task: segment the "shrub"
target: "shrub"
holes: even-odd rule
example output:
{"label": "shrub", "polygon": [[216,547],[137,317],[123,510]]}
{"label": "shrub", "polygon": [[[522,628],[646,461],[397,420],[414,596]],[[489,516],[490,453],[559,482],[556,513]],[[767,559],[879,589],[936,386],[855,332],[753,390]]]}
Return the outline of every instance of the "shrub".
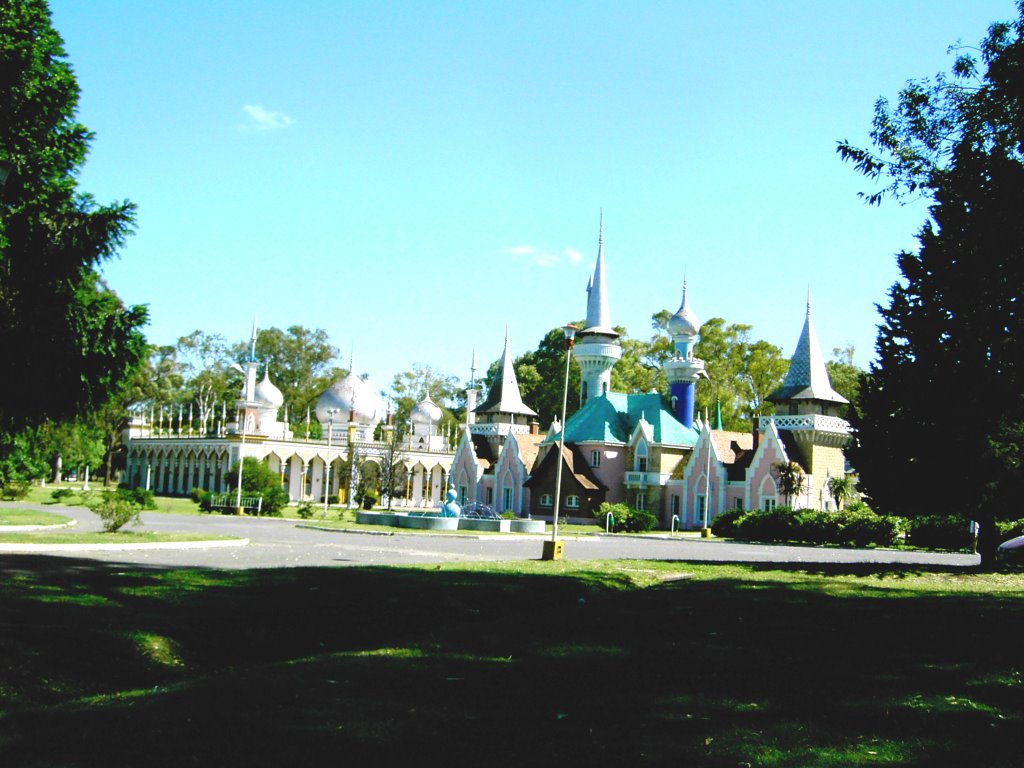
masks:
{"label": "shrub", "polygon": [[23,499],[28,493],[31,485],[29,481],[21,478],[10,478],[4,482],[0,489],[0,498],[11,501]]}
{"label": "shrub", "polygon": [[376,505],[379,500],[379,492],[373,489],[368,489],[362,494],[361,503],[363,510],[371,510]]}
{"label": "shrub", "polygon": [[657,527],[658,521],[655,515],[645,510],[639,510],[633,509],[624,504],[612,504],[604,501],[594,513],[595,518],[603,525],[609,512],[613,515],[612,531],[616,533],[623,532],[646,532]]}
{"label": "shrub", "polygon": [[1018,519],[1019,520],[997,522],[997,527],[1001,540],[1005,540],[1024,535],[1024,519]]}
{"label": "shrub", "polygon": [[517,514],[513,511],[503,511],[500,516],[502,519],[513,520],[517,519]]}
{"label": "shrub", "polygon": [[742,509],[732,509],[723,512],[715,516],[711,525],[711,529],[714,536],[719,537],[735,537],[738,523],[748,512]]}
{"label": "shrub", "polygon": [[969,549],[973,547],[974,538],[969,528],[968,522],[961,517],[952,515],[933,515],[914,518],[908,521],[907,528],[907,543],[917,547],[952,550]]}
{"label": "shrub", "polygon": [[[276,472],[272,472],[266,464],[252,457],[245,457],[242,475],[242,493],[246,496],[263,496],[261,515],[280,517],[282,510],[289,502],[288,494],[281,486],[280,478]],[[237,461],[225,478],[229,488],[237,485],[238,467]]]}
{"label": "shrub", "polygon": [[72,496],[74,492],[69,488],[63,487],[54,489],[51,493],[51,497],[54,501],[59,502]]}
{"label": "shrub", "polygon": [[833,543],[862,547],[870,545],[891,546],[899,542],[904,525],[902,518],[890,516],[882,516],[870,511],[863,512],[846,512],[834,513],[839,520],[839,529]]}
{"label": "shrub", "polygon": [[297,510],[298,516],[302,519],[311,519],[314,515],[316,511],[312,502],[307,501],[298,505]]}
{"label": "shrub", "polygon": [[99,499],[92,504],[91,508],[102,520],[104,529],[108,532],[115,532],[128,524],[141,524],[140,514],[141,508],[137,502],[115,491],[104,490]]}
{"label": "shrub", "polygon": [[777,507],[771,510],[753,510],[741,519],[737,525],[737,536],[746,539],[767,542],[800,540],[800,519],[789,507]]}
{"label": "shrub", "polygon": [[810,543],[822,544],[827,543],[840,543],[842,539],[841,531],[844,519],[843,513],[834,513],[808,509],[801,511],[799,515],[798,532],[799,540]]}
{"label": "shrub", "polygon": [[124,498],[130,499],[138,504],[141,509],[146,510],[157,510],[157,505],[154,492],[143,488],[119,488],[118,493]]}

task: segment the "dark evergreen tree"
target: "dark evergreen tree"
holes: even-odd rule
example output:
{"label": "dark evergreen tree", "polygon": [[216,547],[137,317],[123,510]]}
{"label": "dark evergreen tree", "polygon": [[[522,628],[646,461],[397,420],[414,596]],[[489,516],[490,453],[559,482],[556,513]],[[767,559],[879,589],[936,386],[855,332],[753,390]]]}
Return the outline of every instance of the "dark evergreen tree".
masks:
{"label": "dark evergreen tree", "polygon": [[994,24],[982,44],[979,64],[970,54],[957,57],[952,78],[908,83],[894,111],[883,100],[877,104],[872,137],[879,154],[840,143],[839,152],[869,178],[887,178],[886,187],[867,196],[873,204],[888,195],[926,194],[933,199],[929,218],[919,234],[919,250],[897,256],[903,279],[891,288],[877,342],[877,361],[862,382],[858,443],[849,453],[861,476],[861,487],[880,511],[909,515],[948,512],[979,522],[979,547],[984,564],[991,562],[997,542],[996,519],[1022,516],[1017,503],[1024,480],[1024,326],[1021,315],[1024,289],[1024,2],[1014,23]]}
{"label": "dark evergreen tree", "polygon": [[134,206],[128,201],[102,206],[77,189],[77,175],[84,162],[91,135],[75,118],[79,90],[60,37],[53,28],[45,0],[6,0],[0,4],[0,165],[7,175],[0,187],[0,344],[11,372],[0,380],[0,431],[9,433],[40,423],[45,418],[64,419],[101,406],[133,372],[145,353],[145,341],[139,329],[147,318],[144,307],[126,307],[98,276],[97,267],[120,247],[133,225]]}

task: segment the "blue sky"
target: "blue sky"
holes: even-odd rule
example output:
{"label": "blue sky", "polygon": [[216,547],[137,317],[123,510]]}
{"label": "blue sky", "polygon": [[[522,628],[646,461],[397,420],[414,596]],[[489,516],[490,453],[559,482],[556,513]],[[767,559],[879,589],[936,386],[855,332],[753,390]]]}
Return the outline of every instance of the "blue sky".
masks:
{"label": "blue sky", "polygon": [[533,348],[548,329],[584,317],[586,283],[596,252],[601,209],[613,321],[638,337],[649,336],[651,313],[678,306],[685,271],[695,312],[753,325],[753,334],[793,353],[811,287],[816,327],[825,351],[852,343],[862,367],[872,358],[878,304],[897,275],[894,253],[910,246],[927,212],[923,203],[867,207],[855,194],[871,187],[834,154],[837,139],[866,143],[874,101],[896,95],[906,80],[950,69],[952,43],[977,44],[991,22],[1015,16],[1013,0],[869,0],[849,2],[338,2],[334,0],[178,0],[156,3],[121,0],[50,0],[82,89],[79,118],[97,135],[80,183],[101,201],[129,198],[139,205],[138,232],[103,272],[125,301],[150,305],[149,341],[168,344],[198,328],[237,341],[246,337],[255,312],[261,326],[324,328],[336,346],[383,390],[394,374],[420,362],[465,379],[474,347],[482,368],[500,354],[507,323],[514,355]]}

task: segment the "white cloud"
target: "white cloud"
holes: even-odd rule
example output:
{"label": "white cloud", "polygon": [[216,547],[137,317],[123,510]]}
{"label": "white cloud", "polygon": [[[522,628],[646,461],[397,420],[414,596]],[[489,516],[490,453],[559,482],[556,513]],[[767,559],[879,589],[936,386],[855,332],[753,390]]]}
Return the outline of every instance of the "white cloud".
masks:
{"label": "white cloud", "polygon": [[535,247],[527,245],[506,247],[503,252],[515,257],[528,257],[537,267],[548,268],[557,266],[565,262],[576,264],[583,260],[583,256],[575,248],[567,247],[560,252]]}
{"label": "white cloud", "polygon": [[289,116],[283,113],[266,110],[262,105],[244,105],[242,110],[246,113],[250,120],[249,126],[261,130],[273,130],[283,128],[289,126],[293,123],[293,119]]}
{"label": "white cloud", "polygon": [[531,246],[515,246],[506,249],[506,252],[512,255],[533,255],[537,250]]}

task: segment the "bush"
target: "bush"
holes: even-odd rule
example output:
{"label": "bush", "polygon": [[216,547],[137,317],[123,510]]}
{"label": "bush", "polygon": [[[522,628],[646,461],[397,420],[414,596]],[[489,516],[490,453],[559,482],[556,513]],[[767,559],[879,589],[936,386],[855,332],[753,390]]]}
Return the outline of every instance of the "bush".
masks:
{"label": "bush", "polygon": [[737,523],[737,536],[746,539],[765,542],[792,541],[800,539],[800,519],[794,511],[787,507],[777,507],[771,510],[752,510]]}
{"label": "bush", "polygon": [[655,515],[645,510],[639,510],[633,509],[624,504],[613,504],[604,501],[594,513],[595,518],[603,525],[609,512],[613,515],[612,532],[644,532],[652,530],[657,527],[658,521]]}
{"label": "bush", "polygon": [[28,494],[30,487],[30,481],[19,478],[12,478],[5,481],[0,488],[0,498],[11,501],[23,499]]}
{"label": "bush", "polygon": [[91,509],[101,518],[105,532],[115,532],[128,524],[141,524],[140,514],[142,509],[138,503],[122,494],[114,491],[104,490],[99,499],[91,505]]}
{"label": "bush", "polygon": [[200,510],[204,512],[212,512],[212,494],[204,489],[198,488],[192,488],[189,495],[192,500],[198,505]]}
{"label": "bush", "polygon": [[310,519],[315,515],[316,510],[312,502],[307,501],[298,505],[297,510],[298,516],[302,519]]}
{"label": "bush", "polygon": [[997,527],[1001,541],[1024,535],[1024,519],[1018,519],[1018,520],[997,522]]}
{"label": "bush", "polygon": [[64,487],[54,489],[50,494],[52,499],[57,502],[71,497],[74,493],[72,489]]}
{"label": "bush", "polygon": [[122,497],[133,501],[138,504],[141,509],[146,510],[157,510],[157,505],[154,492],[143,488],[121,488],[117,491]]}
{"label": "bush", "polygon": [[379,492],[372,489],[368,489],[362,494],[361,503],[363,510],[371,510],[376,505],[379,500]]}
{"label": "bush", "polygon": [[742,509],[731,509],[723,512],[715,516],[711,524],[711,529],[714,536],[719,537],[736,537],[737,526],[740,521],[748,512]]}
{"label": "bush", "polygon": [[952,515],[934,515],[913,518],[907,522],[907,543],[915,547],[952,550],[971,549],[974,543],[974,537],[969,528],[968,522],[961,517]]}
{"label": "bush", "polygon": [[[276,472],[272,472],[266,464],[252,457],[245,457],[242,475],[242,492],[244,496],[262,496],[262,506],[260,514],[270,516],[280,517],[283,509],[289,502],[288,493],[282,488],[279,476]],[[238,467],[237,461],[226,476],[227,487],[237,487]]]}

